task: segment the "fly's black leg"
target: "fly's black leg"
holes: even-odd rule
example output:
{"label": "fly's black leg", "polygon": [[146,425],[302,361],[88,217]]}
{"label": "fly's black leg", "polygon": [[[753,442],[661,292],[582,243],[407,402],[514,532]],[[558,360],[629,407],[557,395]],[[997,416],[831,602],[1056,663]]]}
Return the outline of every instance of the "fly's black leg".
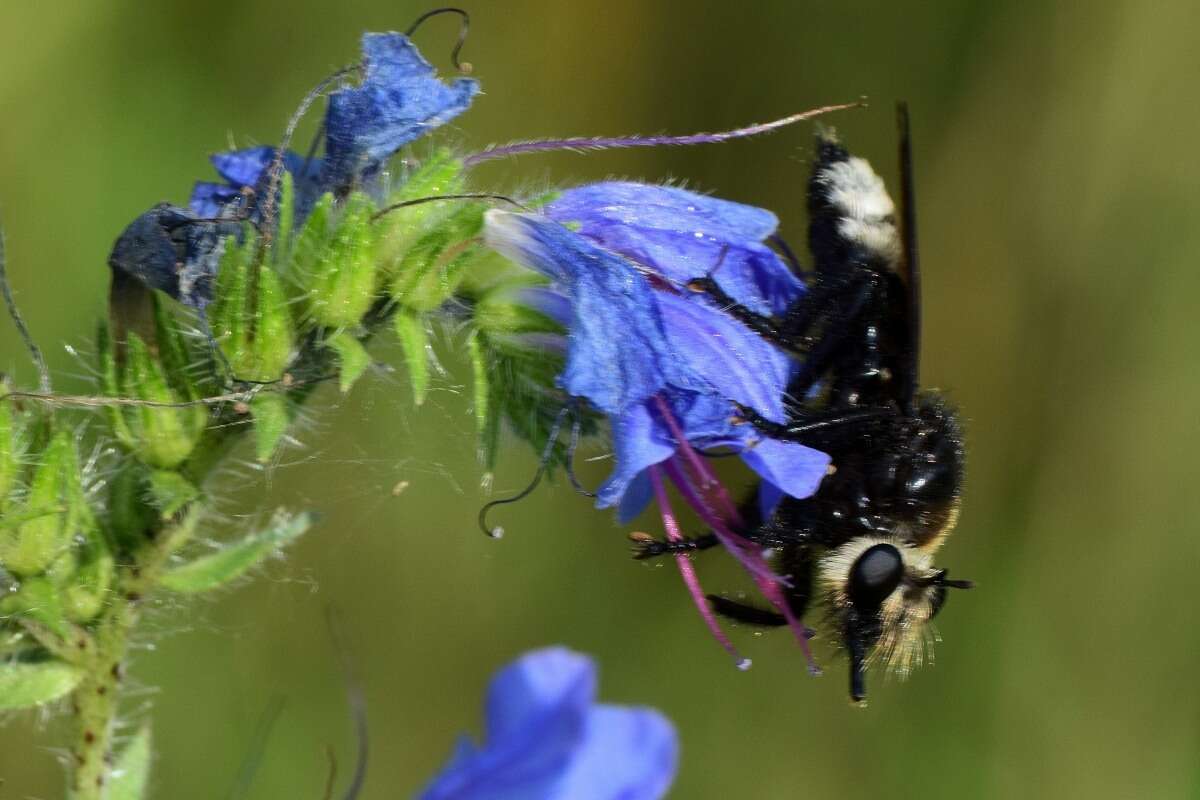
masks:
{"label": "fly's black leg", "polygon": [[713,609],[716,613],[733,620],[751,625],[766,627],[780,627],[788,625],[785,617],[777,612],[710,594],[706,596]]}
{"label": "fly's black leg", "polygon": [[900,413],[894,407],[872,407],[810,415],[798,418],[789,423],[776,423],[762,416],[752,409],[738,405],[739,418],[767,437],[781,441],[792,441],[811,445],[815,436],[826,438],[837,433],[839,428],[846,428],[848,436],[861,437],[861,424],[893,417]]}
{"label": "fly's black leg", "polygon": [[629,534],[633,544],[633,557],[637,560],[644,560],[670,554],[675,555],[689,552],[709,549],[718,545],[720,540],[712,533],[700,536],[686,538],[678,541],[660,540],[643,533]]}

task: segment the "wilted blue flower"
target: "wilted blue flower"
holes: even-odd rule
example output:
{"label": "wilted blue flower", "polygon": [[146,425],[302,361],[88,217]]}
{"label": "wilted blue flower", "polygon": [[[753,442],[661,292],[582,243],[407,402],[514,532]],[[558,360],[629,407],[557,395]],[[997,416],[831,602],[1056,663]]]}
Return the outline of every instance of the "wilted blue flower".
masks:
{"label": "wilted blue flower", "polygon": [[[296,222],[300,223],[317,199],[326,192],[341,194],[371,178],[394,152],[465,111],[479,90],[478,81],[463,78],[446,85],[407,37],[398,33],[368,33],[363,36],[362,84],[340,88],[330,95],[324,123],[326,137],[324,157],[308,160],[293,151],[284,152],[282,165],[294,178]],[[193,225],[204,234],[216,230],[207,220],[228,215],[244,190],[254,189],[252,197],[261,198],[269,189],[269,168],[277,153],[275,147],[261,146],[214,155],[211,160],[224,183],[198,182],[194,187],[187,212],[174,208],[168,220],[158,206],[137,219],[120,237],[109,264],[153,288],[163,289],[189,306],[202,307],[211,299],[211,283],[219,260],[218,237],[177,233],[172,243],[154,229],[160,221]],[[251,219],[258,215],[255,201],[250,202]],[[181,285],[181,275],[188,276],[186,288]]]}
{"label": "wilted blue flower", "polygon": [[[198,216],[208,218],[217,217],[231,203],[238,199],[245,188],[252,188],[257,196],[267,191],[268,171],[277,151],[269,145],[215,154],[209,158],[225,183],[195,182],[188,208]],[[321,192],[319,180],[323,160],[315,158],[308,162],[295,152],[288,151],[283,158],[283,168],[292,175],[299,207],[307,209]]]}
{"label": "wilted blue flower", "polygon": [[460,740],[449,762],[419,797],[423,800],[654,800],[663,796],[674,778],[678,755],[677,735],[669,720],[653,709],[596,704],[596,667],[588,657],[557,646],[528,653],[498,672],[490,684],[486,706],[486,731],[483,743],[477,746],[468,736]]}
{"label": "wilted blue flower", "polygon": [[[407,37],[399,33],[365,33],[362,39],[362,84],[343,87],[330,94],[324,122],[325,157],[307,160],[291,150],[284,154],[283,165],[297,184],[298,209],[306,210],[325,192],[341,193],[371,177],[399,149],[464,112],[480,89],[477,80],[461,78],[448,85],[437,78],[436,72]],[[277,152],[274,147],[264,146],[218,154],[211,159],[226,184],[198,182],[193,190],[191,208],[197,214],[214,216],[248,186],[260,192],[266,189],[266,173]]]}
{"label": "wilted blue flower", "polygon": [[466,111],[479,89],[478,81],[461,77],[448,86],[438,80],[435,71],[406,36],[398,33],[367,33],[362,40],[364,78],[360,86],[341,89],[331,95],[326,116],[326,155],[322,176],[323,185],[331,188],[351,185],[363,175],[371,173],[402,147]]}

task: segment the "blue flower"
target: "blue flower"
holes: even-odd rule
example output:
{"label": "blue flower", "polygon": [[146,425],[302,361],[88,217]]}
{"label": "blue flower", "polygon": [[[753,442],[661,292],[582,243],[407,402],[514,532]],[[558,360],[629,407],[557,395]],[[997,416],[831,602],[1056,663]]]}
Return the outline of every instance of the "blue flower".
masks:
{"label": "blue flower", "polygon": [[710,274],[727,295],[758,314],[782,314],[804,290],[800,280],[763,241],[774,234],[779,224],[775,215],[767,210],[704,195],[674,187],[615,181],[590,184],[567,191],[544,209],[548,217],[575,226],[578,231],[604,247],[649,268],[678,286]]}
{"label": "blue flower", "polygon": [[[617,467],[599,491],[598,507],[617,505],[624,521],[640,512],[648,499],[643,472],[672,457],[682,448],[732,448],[767,481],[794,497],[806,497],[815,491],[829,464],[829,456],[799,444],[766,440],[750,425],[736,423],[736,404],[753,409],[769,420],[785,421],[783,399],[791,369],[788,357],[706,299],[689,292],[672,289],[674,275],[687,280],[705,273],[696,265],[690,267],[662,261],[635,264],[547,217],[489,210],[484,233],[491,247],[545,274],[570,302],[567,360],[559,383],[568,394],[586,399],[610,417]],[[775,285],[794,298],[798,286],[770,275],[766,280],[755,279],[751,264],[773,264],[770,259],[759,256],[744,263],[742,288]],[[654,212],[662,211],[664,196],[679,205],[693,205],[700,196],[680,190],[646,186]],[[620,184],[632,219],[636,221],[636,184]],[[753,250],[754,240],[732,242],[744,253]],[[676,235],[690,246],[693,231]],[[731,239],[734,226],[725,225],[724,238]],[[657,254],[669,257],[664,239]],[[636,235],[612,234],[610,238],[634,239]],[[762,297],[767,304],[779,302],[776,296]]]}
{"label": "blue flower", "polygon": [[[217,218],[227,205],[238,199],[245,187],[253,188],[258,196],[267,190],[267,171],[276,155],[276,148],[269,146],[261,146],[215,154],[210,159],[224,183],[195,182],[188,209],[201,218]],[[292,175],[298,199],[297,207],[309,208],[320,193],[319,177],[323,160],[316,158],[308,162],[297,153],[289,151],[284,154],[283,168]]]}
{"label": "blue flower", "polygon": [[[568,394],[585,399],[609,417],[616,466],[598,492],[597,507],[617,506],[620,520],[629,521],[655,499],[669,540],[683,538],[666,489],[667,478],[732,555],[747,569],[769,601],[784,615],[807,655],[807,632],[786,603],[760,546],[742,536],[745,526],[736,504],[707,463],[706,450],[733,450],[762,478],[758,497],[766,515],[784,494],[803,499],[816,492],[831,462],[829,455],[798,443],[772,440],[738,418],[739,407],[751,409],[770,421],[785,422],[784,398],[793,368],[790,358],[722,309],[707,295],[687,289],[692,280],[711,275],[734,300],[760,311],[784,310],[804,291],[801,283],[762,241],[774,232],[776,218],[768,212],[667,187],[609,182],[568,192],[539,215],[489,211],[485,216],[485,239],[495,250],[548,276],[552,285],[533,298],[534,306],[564,324],[567,332],[566,364],[558,382]],[[748,665],[719,626],[686,554],[675,557],[690,596],[714,636],[742,669]]]}
{"label": "blue flower", "polygon": [[[307,159],[290,150],[283,153],[282,164],[293,177],[295,192],[295,222],[300,225],[318,198],[329,191],[340,195],[369,181],[397,150],[465,111],[480,88],[477,81],[459,78],[447,86],[406,36],[398,33],[366,33],[362,39],[363,60],[361,85],[343,87],[331,94],[324,122],[326,137],[324,158]],[[246,189],[254,189],[250,202],[250,219],[258,218],[257,200],[269,190],[269,168],[278,153],[275,147],[261,146],[212,155],[211,161],[224,182],[196,182],[187,210],[155,206],[132,223],[118,241],[108,263],[151,288],[162,289],[189,306],[201,309],[211,301],[211,289],[220,257],[220,236],[227,235],[228,224],[212,221],[227,215]]]}
{"label": "blue flower", "polygon": [[449,762],[420,795],[421,800],[654,800],[666,794],[676,771],[678,752],[677,735],[669,720],[653,709],[596,704],[596,667],[589,658],[558,646],[528,653],[498,672],[490,684],[486,706],[486,733],[483,744],[477,745],[468,737],[461,738]]}
{"label": "blue flower", "polygon": [[398,33],[367,33],[362,40],[364,78],[360,87],[341,89],[331,95],[325,120],[326,152],[322,180],[327,187],[351,186],[363,175],[370,174],[402,147],[464,112],[479,91],[478,81],[461,77],[448,86],[437,79],[435,71],[406,36]]}

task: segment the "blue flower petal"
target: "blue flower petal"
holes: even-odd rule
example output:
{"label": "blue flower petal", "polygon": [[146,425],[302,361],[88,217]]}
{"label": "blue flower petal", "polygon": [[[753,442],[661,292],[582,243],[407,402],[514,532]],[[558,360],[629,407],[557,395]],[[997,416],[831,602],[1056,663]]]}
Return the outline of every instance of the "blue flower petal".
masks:
{"label": "blue flower petal", "polygon": [[[715,394],[753,409],[771,421],[782,422],[787,417],[782,403],[792,365],[789,358],[736,319],[705,303],[695,303],[676,295],[660,291],[657,298],[668,342],[673,353],[696,378],[692,386],[707,384]],[[732,406],[726,403],[726,416],[732,415]]]}
{"label": "blue flower petal", "polygon": [[675,775],[678,759],[678,745],[676,733],[670,721],[653,709],[598,706],[588,713],[583,746],[572,762],[564,780],[546,800],[653,800],[665,795]]}
{"label": "blue flower petal", "polygon": [[532,726],[543,725],[549,720],[563,719],[584,710],[595,697],[597,680],[594,664],[585,656],[560,647],[542,649],[526,655],[504,668],[495,675],[489,687],[486,706],[487,724],[486,736],[489,742],[513,737]]}
{"label": "blue flower petal", "polygon": [[650,503],[653,498],[653,486],[647,471],[642,471],[636,475],[634,479],[626,484],[617,506],[617,519],[620,524],[628,524],[641,514]]}
{"label": "blue flower petal", "polygon": [[406,36],[398,33],[366,33],[362,40],[364,77],[360,86],[341,89],[330,96],[326,117],[326,160],[322,183],[332,191],[353,185],[365,173],[372,171],[402,147],[465,111],[479,90],[478,82],[471,79],[458,79],[448,85],[437,79],[435,71]]}
{"label": "blue flower petal", "polygon": [[711,273],[723,290],[741,304],[761,314],[781,314],[804,290],[801,282],[775,252],[761,242],[776,230],[778,219],[769,211],[672,187],[625,182],[601,182],[569,190],[545,208],[547,214],[558,221],[578,223],[580,232],[611,250],[636,261],[680,285]]}
{"label": "blue flower petal", "polygon": [[549,648],[529,653],[501,670],[490,683],[487,704],[487,730],[484,747],[471,751],[459,744],[451,761],[421,794],[422,800],[519,800],[551,796],[584,737],[589,706],[594,699],[596,684],[594,665],[587,658],[563,648]]}
{"label": "blue flower petal", "polygon": [[759,484],[757,496],[758,511],[762,520],[766,521],[770,520],[779,504],[786,495],[784,491],[769,481],[763,479]]}
{"label": "blue flower petal", "polygon": [[238,196],[238,191],[226,185],[208,182],[195,182],[187,208],[199,218],[210,219],[218,217],[225,206]]}
{"label": "blue flower petal", "polygon": [[596,681],[594,664],[585,657],[562,648],[548,648],[525,655],[498,673],[489,687],[487,744],[479,748],[461,739],[449,763],[419,797],[423,800],[649,800],[662,796],[674,775],[677,758],[676,734],[667,720],[651,710],[594,705]]}
{"label": "blue flower petal", "polygon": [[[606,508],[622,501],[627,490],[643,472],[648,467],[662,462],[671,457],[676,449],[675,443],[661,421],[648,405],[644,403],[630,408],[623,414],[611,419],[611,434],[616,462],[613,472],[597,490],[596,508]],[[622,515],[639,513],[645,506],[637,507],[635,497],[628,505],[622,507]]]}
{"label": "blue flower petal", "polygon": [[764,439],[742,451],[742,460],[764,479],[792,497],[805,499],[816,492],[831,462],[831,457],[824,452],[796,443]]}
{"label": "blue flower petal", "polygon": [[670,380],[681,380],[678,364],[671,358],[654,293],[647,280],[625,260],[593,245],[587,239],[544,217],[511,213],[493,209],[485,214],[485,237],[491,248],[556,280],[571,299],[570,340],[567,363],[559,382],[570,395],[587,398],[598,409],[616,415],[658,392]]}
{"label": "blue flower petal", "polygon": [[[255,147],[211,155],[210,160],[221,177],[234,187],[255,186],[264,172],[268,168],[275,156],[275,148],[270,146]],[[293,152],[286,155],[299,159]],[[295,166],[288,163],[289,168]],[[297,165],[294,171],[299,171]]]}

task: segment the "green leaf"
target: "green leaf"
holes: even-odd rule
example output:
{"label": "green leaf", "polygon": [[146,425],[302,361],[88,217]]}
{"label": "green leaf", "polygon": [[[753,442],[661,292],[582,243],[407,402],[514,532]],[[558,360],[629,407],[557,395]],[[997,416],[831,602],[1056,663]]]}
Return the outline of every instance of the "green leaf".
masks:
{"label": "green leaf", "polygon": [[260,392],[250,403],[251,412],[254,422],[256,460],[263,464],[271,460],[290,423],[290,414],[286,396],[279,392]]}
{"label": "green leaf", "polygon": [[271,554],[300,536],[312,525],[315,519],[311,513],[302,513],[295,516],[278,513],[269,528],[171,570],[164,574],[161,583],[167,588],[180,593],[198,593],[208,591],[226,584],[244,574]]}
{"label": "green leaf", "polygon": [[59,661],[49,661],[32,663],[15,661],[0,663],[0,710],[12,710],[31,707],[56,700],[71,692],[83,678],[83,672],[75,667]]}
{"label": "green leaf", "polygon": [[394,316],[394,327],[403,350],[409,370],[415,405],[423,405],[428,390],[429,378],[428,336],[423,319],[419,316],[401,308]]}
{"label": "green leaf", "polygon": [[147,724],[142,726],[118,757],[111,772],[106,796],[106,800],[145,800],[147,790],[152,750],[150,726]]}
{"label": "green leaf", "polygon": [[169,519],[185,506],[200,497],[200,490],[179,473],[167,470],[153,470],[149,476],[149,484],[151,499],[163,519]]}
{"label": "green leaf", "polygon": [[[307,296],[307,305],[313,321],[320,326],[337,329],[351,328],[359,323],[374,301],[376,280],[374,234],[371,218],[375,208],[374,202],[367,194],[353,193],[344,201],[334,224],[328,228],[329,217],[324,224],[325,231],[314,228],[314,221],[310,219],[297,244],[305,244],[302,252],[297,252],[297,259],[304,258],[304,268],[298,272]],[[316,237],[326,231],[328,235],[319,242]],[[308,236],[311,227],[315,232]]]}
{"label": "green leaf", "polygon": [[366,349],[358,339],[348,332],[343,331],[329,340],[328,345],[336,351],[339,359],[339,387],[342,393],[347,393],[363,374],[370,365],[370,358]]}

